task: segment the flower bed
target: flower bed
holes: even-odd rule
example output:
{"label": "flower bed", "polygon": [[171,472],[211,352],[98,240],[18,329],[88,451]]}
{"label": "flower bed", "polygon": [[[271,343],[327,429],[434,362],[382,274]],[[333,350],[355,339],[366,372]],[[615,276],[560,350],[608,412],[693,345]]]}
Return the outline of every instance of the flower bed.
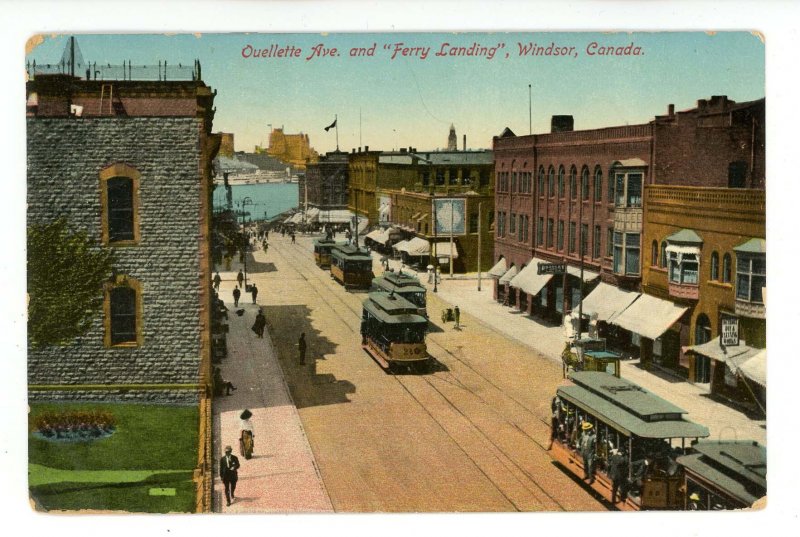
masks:
{"label": "flower bed", "polygon": [[110,436],[116,430],[116,417],[108,411],[88,411],[45,412],[33,418],[31,426],[33,435],[44,440],[73,442],[78,441],[89,441]]}

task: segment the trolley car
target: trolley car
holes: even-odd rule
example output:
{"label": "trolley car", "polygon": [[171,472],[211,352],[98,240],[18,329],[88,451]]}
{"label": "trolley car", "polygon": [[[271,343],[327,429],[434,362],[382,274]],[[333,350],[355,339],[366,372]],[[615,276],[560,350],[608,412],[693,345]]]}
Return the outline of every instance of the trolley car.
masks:
{"label": "trolley car", "polygon": [[374,275],[372,269],[372,257],[363,251],[350,245],[341,245],[331,248],[331,264],[330,268],[332,277],[346,288],[352,288],[369,289]]}
{"label": "trolley car", "polygon": [[327,269],[331,267],[331,251],[333,247],[344,245],[344,242],[338,242],[332,239],[322,238],[314,241],[313,245],[315,262],[320,268]]}
{"label": "trolley car", "polygon": [[551,456],[566,469],[585,478],[584,455],[581,451],[581,439],[584,429],[595,431],[594,447],[588,460],[595,470],[588,485],[611,502],[613,475],[617,475],[617,489],[623,500],[616,506],[623,510],[679,510],[684,508],[685,494],[683,471],[676,459],[689,451],[692,443],[709,435],[707,427],[683,419],[686,411],[626,380],[604,372],[584,371],[570,373],[571,384],[559,387],[552,403]]}
{"label": "trolley car", "polygon": [[361,327],[362,346],[384,369],[391,370],[403,367],[420,371],[425,369],[429,362],[425,338],[428,323],[427,319],[417,314],[417,306],[395,293],[371,292],[363,304]]}
{"label": "trolley car", "polygon": [[604,371],[620,378],[620,362],[621,354],[606,350],[606,338],[583,338],[567,344],[562,354],[563,374],[565,378],[570,369],[577,371]]}
{"label": "trolley car", "polygon": [[399,271],[398,273],[386,271],[382,276],[373,279],[370,291],[378,291],[393,292],[409,301],[417,306],[417,313],[427,318],[426,301],[426,289],[421,284],[419,280],[416,276]]}

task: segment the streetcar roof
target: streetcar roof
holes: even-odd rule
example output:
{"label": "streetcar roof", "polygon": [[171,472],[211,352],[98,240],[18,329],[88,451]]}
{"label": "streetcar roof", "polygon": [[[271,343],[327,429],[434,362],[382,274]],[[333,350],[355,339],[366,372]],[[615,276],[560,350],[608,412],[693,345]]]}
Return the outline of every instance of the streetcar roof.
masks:
{"label": "streetcar roof", "polygon": [[314,246],[325,246],[330,247],[340,245],[344,245],[347,243],[344,241],[337,241],[333,239],[320,238],[313,241]]}
{"label": "streetcar roof", "polygon": [[707,437],[709,433],[707,427],[682,419],[686,411],[630,382],[604,372],[586,372],[574,372],[570,376],[574,384],[560,387],[558,391],[559,395],[622,432],[644,438],[694,438]]}
{"label": "streetcar roof", "polygon": [[397,286],[405,287],[406,286],[420,285],[419,279],[414,275],[403,272],[384,272],[381,277]]}
{"label": "streetcar roof", "polygon": [[426,292],[426,289],[420,285],[418,280],[412,280],[398,284],[384,275],[373,279],[373,285],[378,286],[388,291],[395,290],[395,292],[402,294],[412,292]]}
{"label": "streetcar roof", "polygon": [[766,477],[767,466],[766,448],[754,441],[702,441],[693,445],[695,453],[678,457],[677,462],[704,479],[737,498],[745,504],[751,504],[765,494],[767,486]]}
{"label": "streetcar roof", "polygon": [[372,257],[367,253],[350,245],[336,245],[331,251],[332,255],[340,258],[355,261],[372,261]]}
{"label": "streetcar roof", "polygon": [[364,301],[363,306],[376,317],[383,322],[395,324],[427,324],[427,319],[417,314],[418,307],[399,295],[395,295],[390,298],[390,294],[383,292],[371,292],[367,300]]}

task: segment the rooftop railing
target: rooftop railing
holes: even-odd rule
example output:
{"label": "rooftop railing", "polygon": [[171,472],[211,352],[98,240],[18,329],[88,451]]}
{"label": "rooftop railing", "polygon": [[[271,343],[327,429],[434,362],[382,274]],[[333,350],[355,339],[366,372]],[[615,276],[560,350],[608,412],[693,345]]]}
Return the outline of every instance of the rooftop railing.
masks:
{"label": "rooftop railing", "polygon": [[196,81],[201,79],[201,68],[199,60],[195,60],[191,65],[185,65],[181,63],[174,64],[159,61],[157,65],[136,65],[129,61],[125,61],[121,64],[100,64],[96,62],[82,63],[76,63],[74,70],[70,62],[61,62],[53,64],[43,64],[33,61],[26,64],[29,79],[33,80],[38,75],[52,75],[57,74],[72,75],[85,80],[105,80],[118,81],[122,80],[137,81]]}

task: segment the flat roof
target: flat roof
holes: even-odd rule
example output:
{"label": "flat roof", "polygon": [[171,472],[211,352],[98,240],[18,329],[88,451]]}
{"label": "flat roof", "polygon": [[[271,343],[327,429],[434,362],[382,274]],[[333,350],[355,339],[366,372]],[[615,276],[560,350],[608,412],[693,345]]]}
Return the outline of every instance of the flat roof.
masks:
{"label": "flat roof", "polygon": [[367,260],[372,261],[372,257],[360,249],[358,249],[351,245],[334,245],[331,252],[334,255],[353,261],[365,261]]}
{"label": "flat roof", "polygon": [[753,441],[703,441],[693,445],[695,453],[677,458],[677,462],[702,478],[720,488],[746,505],[750,505],[765,494],[767,486],[766,477],[766,448]]}

